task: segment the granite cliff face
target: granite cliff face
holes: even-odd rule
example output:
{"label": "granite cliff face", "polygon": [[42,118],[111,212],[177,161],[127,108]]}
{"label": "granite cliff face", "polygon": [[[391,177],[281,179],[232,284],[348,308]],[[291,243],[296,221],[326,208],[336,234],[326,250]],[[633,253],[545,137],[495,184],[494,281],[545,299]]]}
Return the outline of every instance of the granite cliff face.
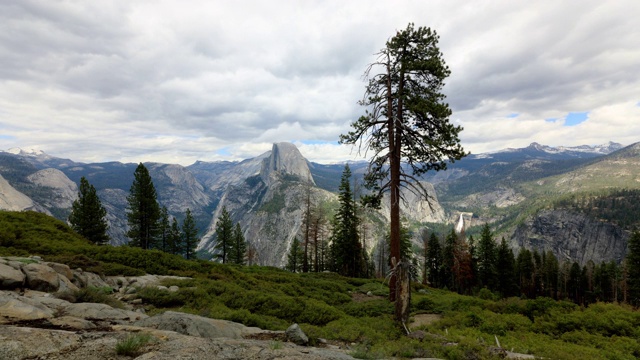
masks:
{"label": "granite cliff face", "polygon": [[[271,151],[260,157],[260,168],[256,160],[239,163],[240,169],[233,171],[235,181],[228,182],[214,213],[209,226],[198,247],[212,252],[216,242],[215,231],[217,222],[224,207],[229,212],[234,222],[240,223],[245,237],[256,251],[258,264],[265,265],[280,266],[284,264],[289,247],[295,236],[299,234],[303,216],[303,210],[307,191],[309,191],[313,202],[329,201],[336,195],[315,187],[312,176],[305,159],[293,144],[279,143],[274,144]],[[219,188],[219,183],[211,185]]]}
{"label": "granite cliff face", "polygon": [[73,203],[78,198],[78,188],[77,184],[70,180],[62,171],[56,169],[49,168],[40,170],[28,176],[27,180],[36,186],[51,189],[45,199],[41,200],[43,205],[48,208],[54,208],[67,209],[71,208]]}
{"label": "granite cliff face", "polygon": [[612,224],[599,221],[583,214],[566,210],[544,210],[527,220],[516,229],[512,237],[512,244],[519,248],[536,249],[541,252],[551,250],[559,260],[576,261],[581,264],[585,264],[591,260],[597,263],[614,260],[620,263],[626,254],[629,233]]}
{"label": "granite cliff face", "polygon": [[15,211],[29,210],[34,208],[35,204],[31,198],[15,189],[9,182],[0,175],[0,209]]}

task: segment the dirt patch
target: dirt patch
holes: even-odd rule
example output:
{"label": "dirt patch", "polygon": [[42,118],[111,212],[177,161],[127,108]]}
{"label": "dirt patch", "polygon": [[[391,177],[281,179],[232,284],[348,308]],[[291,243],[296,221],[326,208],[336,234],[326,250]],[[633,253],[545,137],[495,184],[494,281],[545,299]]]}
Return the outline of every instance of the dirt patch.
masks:
{"label": "dirt patch", "polygon": [[413,316],[411,321],[409,325],[410,328],[414,329],[418,327],[428,325],[436,321],[438,321],[442,319],[442,315],[438,314],[418,314]]}

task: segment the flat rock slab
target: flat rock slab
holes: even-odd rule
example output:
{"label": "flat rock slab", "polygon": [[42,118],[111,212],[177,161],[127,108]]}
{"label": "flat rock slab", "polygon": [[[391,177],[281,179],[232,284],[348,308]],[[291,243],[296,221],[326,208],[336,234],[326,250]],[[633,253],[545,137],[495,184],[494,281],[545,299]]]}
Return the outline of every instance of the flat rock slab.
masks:
{"label": "flat rock slab", "polygon": [[212,319],[194,315],[176,312],[169,311],[135,322],[134,325],[138,326],[171,331],[186,335],[207,338],[242,338],[243,335],[258,332],[263,330],[256,328],[250,328],[243,325],[229,321],[223,320]]}
{"label": "flat rock slab", "polygon": [[147,315],[140,313],[126,310],[116,309],[106,304],[94,303],[77,303],[73,304],[66,305],[62,311],[66,315],[89,320],[110,321],[135,321],[147,318]]}
{"label": "flat rock slab", "polygon": [[81,336],[72,332],[67,331],[9,326],[0,326],[0,359],[13,359],[40,358],[49,354],[59,354],[63,352],[80,346],[81,342]]}
{"label": "flat rock slab", "polygon": [[20,300],[22,299],[17,299],[6,296],[2,296],[0,299],[0,323],[6,323],[18,321],[28,321],[46,319],[54,317],[53,311],[45,307],[38,307]]}

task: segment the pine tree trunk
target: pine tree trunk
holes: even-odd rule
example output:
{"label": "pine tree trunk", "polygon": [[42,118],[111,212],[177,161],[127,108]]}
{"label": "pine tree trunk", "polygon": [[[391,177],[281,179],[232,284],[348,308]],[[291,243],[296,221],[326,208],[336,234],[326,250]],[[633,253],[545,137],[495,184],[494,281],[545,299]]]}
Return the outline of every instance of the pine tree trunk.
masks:
{"label": "pine tree trunk", "polygon": [[395,271],[397,278],[397,296],[395,304],[395,320],[401,323],[405,326],[409,319],[411,294],[410,291],[410,275],[409,268],[410,264],[406,261],[401,261],[396,267]]}

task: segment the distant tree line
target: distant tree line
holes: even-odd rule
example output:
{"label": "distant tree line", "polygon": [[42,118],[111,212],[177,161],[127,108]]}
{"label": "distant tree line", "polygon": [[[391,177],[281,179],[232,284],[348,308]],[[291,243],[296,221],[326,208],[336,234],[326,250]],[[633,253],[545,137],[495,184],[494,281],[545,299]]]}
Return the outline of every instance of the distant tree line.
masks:
{"label": "distant tree line", "polygon": [[519,296],[529,298],[535,298],[541,296],[572,301],[584,305],[600,301],[630,303],[636,306],[640,305],[640,232],[634,232],[630,238],[628,256],[621,264],[611,261],[598,264],[590,261],[582,266],[577,262],[559,260],[551,251],[541,252],[537,250],[521,249],[516,256],[503,237],[497,244],[489,227],[485,225],[477,242],[472,236],[466,239],[464,234],[457,234],[453,229],[443,240],[435,233],[422,232],[423,249],[423,283],[439,288],[444,288],[464,294],[475,294],[484,288],[501,297]]}
{"label": "distant tree line", "polygon": [[351,170],[346,164],[341,177],[338,197],[339,207],[332,217],[325,211],[312,201],[309,187],[306,196],[301,233],[301,240],[297,237],[292,240],[287,257],[286,269],[293,272],[312,272],[333,271],[345,276],[354,277],[374,277],[374,266],[367,253],[365,241],[367,228],[362,218],[365,209],[358,205],[357,197],[351,187]]}
{"label": "distant tree line", "polygon": [[625,229],[630,230],[640,225],[640,190],[636,189],[618,189],[610,192],[595,194],[573,194],[565,198],[558,201],[554,204],[556,208],[565,208],[578,211],[596,219],[608,222],[613,223]]}
{"label": "distant tree line", "polygon": [[[175,217],[170,217],[166,206],[160,206],[152,179],[146,167],[140,162],[134,173],[134,178],[127,201],[127,220],[129,228],[127,235],[130,239],[129,245],[147,249],[156,249],[169,253],[183,256],[187,259],[196,259],[196,246],[200,241],[195,221],[190,209],[186,209],[184,219],[180,224]],[[78,198],[73,204],[72,211],[68,220],[74,230],[92,242],[98,244],[107,244],[109,240],[107,233],[108,225],[106,218],[106,210],[102,205],[94,187],[85,178],[81,177]],[[229,230],[229,236],[227,241],[227,227],[233,227],[225,222],[223,226],[225,232],[222,238],[225,248],[229,246],[230,252],[222,255],[221,262],[231,262],[244,265],[247,247],[239,224]],[[223,221],[229,221],[227,211],[223,208]]]}

